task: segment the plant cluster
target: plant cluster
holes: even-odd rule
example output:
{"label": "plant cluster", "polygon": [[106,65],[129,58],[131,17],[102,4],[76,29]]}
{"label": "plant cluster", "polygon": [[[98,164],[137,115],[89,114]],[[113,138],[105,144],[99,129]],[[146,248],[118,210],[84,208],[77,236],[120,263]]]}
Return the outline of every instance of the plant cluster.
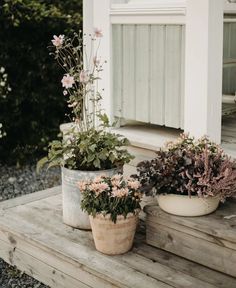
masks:
{"label": "plant cluster", "polygon": [[129,141],[120,135],[109,132],[110,125],[107,115],[102,111],[100,103],[102,96],[98,89],[99,74],[102,70],[102,65],[98,55],[98,50],[102,33],[99,29],[95,29],[93,35],[89,35],[91,46],[89,50],[86,46],[85,41],[86,35],[81,32],[78,34],[74,33],[74,37],[71,39],[61,35],[53,37],[52,42],[55,48],[54,57],[65,71],[65,74],[61,80],[63,88],[63,94],[68,97],[68,107],[72,109],[74,120],[73,126],[64,136],[61,140],[54,141],[49,144],[49,149],[48,156],[37,163],[39,168],[48,162],[50,167],[56,165],[64,166],[70,169],[79,170],[87,170],[91,171],[109,169],[122,166],[133,158],[128,151],[124,147],[129,145]]}
{"label": "plant cluster", "polygon": [[106,132],[100,129],[91,129],[88,131],[82,131],[72,132],[70,130],[64,139],[52,141],[49,146],[49,152],[47,157],[38,162],[38,166],[39,168],[46,163],[49,162],[48,168],[55,166],[64,166],[69,169],[78,170],[88,170],[86,171],[102,170],[121,167],[126,163],[127,163],[133,158],[124,147],[128,145],[129,143],[127,139],[120,135],[109,132]]}
{"label": "plant cluster", "polygon": [[138,174],[136,175],[143,186],[143,188],[146,193],[159,194],[173,194],[192,195],[196,195],[200,197],[218,196],[223,202],[225,198],[230,197],[236,193],[236,167],[235,162],[230,159],[223,151],[221,147],[212,142],[206,137],[196,140],[183,133],[180,138],[175,142],[168,143],[165,148],[157,152],[156,158],[150,161],[144,161],[139,163],[137,168]]}
{"label": "plant cluster", "polygon": [[61,76],[56,64],[48,54],[47,47],[53,32],[73,35],[73,31],[81,30],[82,16],[82,0],[67,0],[63,1],[59,0],[2,0],[0,5],[1,9],[0,16],[0,38],[5,40],[0,42],[0,65],[6,69],[8,76],[8,82],[12,90],[9,96],[5,98],[0,97],[0,123],[2,123],[7,136],[1,139],[0,148],[0,155],[1,161],[11,161],[13,165],[17,162],[22,163],[29,160],[33,161],[44,154],[49,141],[52,141],[58,135],[58,126],[65,121],[65,113],[67,113],[67,108],[65,99],[61,95],[61,91],[59,85]]}
{"label": "plant cluster", "polygon": [[132,178],[125,179],[122,175],[118,174],[111,177],[104,176],[102,175],[97,177],[93,180],[87,181],[81,181],[77,184],[82,194],[81,208],[89,214],[95,218],[96,214],[109,215],[114,223],[116,223],[117,217],[118,215],[122,215],[126,218],[129,213],[133,213],[134,214],[138,212],[140,208],[140,203],[142,194],[139,192],[140,184],[136,179]]}
{"label": "plant cluster", "polygon": [[[94,29],[94,35],[87,35],[80,30],[79,33],[74,33],[72,38],[61,35],[58,36],[54,35],[52,42],[53,46],[50,47],[51,53],[64,71],[64,75],[61,81],[63,88],[63,95],[68,98],[67,102],[73,113],[73,120],[78,124],[81,131],[88,130],[91,128],[95,128],[96,124],[96,117],[101,117],[102,115],[99,102],[102,98],[97,86],[98,81],[100,78],[100,73],[103,69],[103,64],[98,56],[98,51],[103,33],[98,29]],[[86,43],[90,43],[88,48]]]}
{"label": "plant cluster", "polygon": [[[11,88],[8,82],[8,76],[6,72],[4,67],[0,67],[0,98],[5,99],[7,98],[7,96],[11,90]],[[3,125],[4,124],[0,123],[0,138],[6,136],[6,132],[2,130]]]}

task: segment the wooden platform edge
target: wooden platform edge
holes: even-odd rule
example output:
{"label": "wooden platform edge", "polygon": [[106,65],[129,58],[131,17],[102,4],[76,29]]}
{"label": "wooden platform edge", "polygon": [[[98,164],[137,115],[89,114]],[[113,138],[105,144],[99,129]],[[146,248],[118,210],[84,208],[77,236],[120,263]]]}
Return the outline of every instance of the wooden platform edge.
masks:
{"label": "wooden platform edge", "polygon": [[35,192],[21,196],[14,198],[1,202],[0,203],[0,210],[4,210],[29,203],[39,200],[47,198],[52,196],[57,195],[61,193],[61,186],[54,186],[56,187],[49,188],[45,190],[40,190],[42,191]]}

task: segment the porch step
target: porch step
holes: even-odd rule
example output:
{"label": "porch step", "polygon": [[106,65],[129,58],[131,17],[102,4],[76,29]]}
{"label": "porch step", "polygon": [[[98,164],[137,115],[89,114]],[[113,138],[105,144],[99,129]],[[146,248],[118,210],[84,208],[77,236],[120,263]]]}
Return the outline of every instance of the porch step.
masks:
{"label": "porch step", "polygon": [[236,277],[236,199],[231,199],[220,206],[216,212],[206,216],[198,217],[181,217],[172,215],[164,212],[156,205],[147,205],[144,209],[147,214],[146,223],[147,234],[146,237],[147,243],[185,258],[201,264],[213,269],[227,274]]}
{"label": "porch step", "polygon": [[62,223],[61,188],[58,187],[7,201],[0,204],[0,257],[9,263],[16,266],[23,271],[53,288],[86,288],[90,287],[103,288],[119,287],[146,288],[217,288],[236,288],[236,278],[215,271],[170,253],[150,246],[145,243],[145,229],[144,222],[140,221],[140,227],[136,236],[133,250],[126,254],[112,257],[101,254],[95,250],[91,232],[88,232],[70,228]]}

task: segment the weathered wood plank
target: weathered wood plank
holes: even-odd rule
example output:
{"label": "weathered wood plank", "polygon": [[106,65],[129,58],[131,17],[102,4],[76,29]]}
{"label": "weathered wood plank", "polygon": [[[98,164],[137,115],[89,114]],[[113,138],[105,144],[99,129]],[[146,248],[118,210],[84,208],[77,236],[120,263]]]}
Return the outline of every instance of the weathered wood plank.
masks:
{"label": "weathered wood plank", "polygon": [[150,217],[154,216],[158,223],[161,218],[166,220],[170,222],[176,223],[205,233],[231,242],[236,243],[236,230],[234,229],[236,226],[236,218],[227,219],[223,217],[235,214],[236,206],[236,199],[231,199],[220,205],[216,212],[202,217],[180,217],[169,214],[164,212],[157,206],[151,206],[146,208],[148,213]]}
{"label": "weathered wood plank", "polygon": [[30,276],[36,279],[53,288],[63,288],[67,287],[74,288],[89,288],[89,286],[83,283],[77,279],[75,279],[71,276],[69,276],[63,272],[50,266],[47,262],[43,262],[34,257],[7,243],[1,240],[0,241],[0,254],[2,259],[11,265],[13,265]]}
{"label": "weathered wood plank", "polygon": [[40,191],[32,193],[25,195],[12,199],[7,200],[2,202],[0,202],[0,210],[3,209],[3,210],[21,205],[39,200],[44,199],[51,196],[60,194],[61,192],[61,186],[56,186],[58,187],[55,187]]}
{"label": "weathered wood plank", "polygon": [[148,223],[147,236],[147,243],[170,252],[188,259],[229,275],[236,277],[236,269],[235,265],[236,261],[236,254],[234,251],[227,248],[222,248],[217,245],[206,241],[202,240],[201,241],[197,238],[179,231],[168,228],[168,227],[157,224],[151,227]]}
{"label": "weathered wood plank", "polygon": [[230,276],[223,274],[211,269],[183,258],[168,252],[157,248],[155,248],[146,244],[141,244],[134,248],[135,254],[141,255],[153,261],[167,266],[171,268],[176,269],[181,272],[199,279],[205,282],[210,283],[220,288],[236,288],[236,279]]}
{"label": "weathered wood plank", "polygon": [[[27,240],[32,246],[38,243],[45,249],[46,249],[49,255],[53,255],[56,250],[58,257],[64,255],[66,263],[69,261],[74,261],[81,265],[81,273],[89,273],[98,277],[94,283],[87,283],[90,280],[84,279],[84,283],[93,287],[97,287],[98,280],[105,281],[112,284],[117,287],[169,287],[169,286],[151,277],[149,277],[123,263],[117,262],[115,258],[103,255],[97,252],[94,247],[89,247],[89,241],[87,241],[85,245],[85,240],[77,236],[85,233],[82,231],[69,234],[64,232],[64,229],[57,229],[54,231],[55,227],[58,223],[54,219],[54,217],[47,217],[50,215],[45,200],[41,208],[39,203],[37,202],[15,208],[17,211],[14,216],[10,208],[6,211],[4,216],[0,220],[0,226],[11,227],[12,231],[8,228],[13,238],[13,239],[17,238],[16,242],[20,245],[27,245],[23,242]],[[38,219],[36,223],[34,223],[35,220],[30,219],[30,215],[34,215],[34,219]],[[58,262],[51,262],[51,265],[58,265]],[[34,255],[34,257],[41,257],[41,252],[40,255]],[[44,207],[44,213],[42,213],[42,208]],[[21,223],[20,227],[16,221]],[[47,222],[44,226],[45,219]],[[102,288],[106,286],[98,286]],[[20,242],[20,237],[22,241]]]}
{"label": "weathered wood plank", "polygon": [[122,256],[122,260],[133,267],[157,279],[159,279],[165,283],[177,288],[197,288],[201,287],[208,288],[216,288],[217,286],[205,282],[181,272],[180,272],[175,269],[166,266],[157,262],[155,263],[151,260],[141,256],[133,254],[134,253],[129,253],[129,254]]}

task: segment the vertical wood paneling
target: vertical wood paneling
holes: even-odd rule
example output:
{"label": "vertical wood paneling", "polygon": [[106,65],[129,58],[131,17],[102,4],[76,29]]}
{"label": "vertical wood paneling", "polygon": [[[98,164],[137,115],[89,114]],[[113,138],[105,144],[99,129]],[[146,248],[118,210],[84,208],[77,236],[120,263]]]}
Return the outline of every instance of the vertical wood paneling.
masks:
{"label": "vertical wood paneling", "polygon": [[165,70],[164,63],[165,43],[164,39],[165,35],[165,25],[151,25],[150,32],[150,113],[150,122],[154,124],[163,125],[165,124],[164,109],[165,100],[164,93],[165,95],[164,84],[164,72]]}
{"label": "vertical wood paneling", "polygon": [[[115,115],[129,120],[133,120],[176,128],[182,128],[183,124],[184,86],[184,55],[185,37],[183,25],[114,25],[113,32],[113,82],[114,111]],[[120,106],[122,109],[122,114],[118,113]]]}
{"label": "vertical wood paneling", "polygon": [[[223,58],[226,60],[230,58],[230,36],[231,24],[229,23],[225,23],[224,26],[224,43],[223,54]],[[224,68],[223,71],[223,93],[226,94],[230,94],[230,69],[232,68]]]}
{"label": "vertical wood paneling", "polygon": [[135,84],[135,62],[136,64],[135,55],[136,50],[135,45],[135,32],[136,28],[135,25],[123,25],[123,99],[122,103],[123,111],[123,118],[135,120],[136,109],[135,98],[136,93]]}
{"label": "vertical wood paneling", "polygon": [[[230,58],[236,59],[236,23],[231,23],[230,36]],[[236,89],[236,67],[232,67],[230,70],[230,91],[231,93],[235,93]]]}
{"label": "vertical wood paneling", "polygon": [[149,122],[149,86],[150,88],[149,81],[149,35],[150,25],[137,25],[136,32],[136,47],[135,45],[136,53],[135,61],[136,63],[136,77],[135,81],[136,93],[136,116],[135,120],[145,122]]}
{"label": "vertical wood paneling", "polygon": [[165,57],[165,116],[165,125],[169,127],[180,128],[180,110],[181,96],[180,97],[181,80],[181,26],[173,25],[167,25],[166,28],[166,34]]}
{"label": "vertical wood paneling", "polygon": [[180,128],[183,128],[184,126],[184,105],[185,87],[185,26],[182,26],[181,41],[181,65],[180,69],[181,69],[180,79],[181,83],[180,90],[180,99],[181,97],[180,106]]}
{"label": "vertical wood paneling", "polygon": [[122,82],[123,74],[123,41],[122,37],[123,37],[122,29],[123,29],[122,25],[113,25],[112,30],[113,35],[112,56],[113,62],[112,60],[113,70],[113,99],[114,115],[120,117],[124,116],[122,114],[123,110],[122,108],[123,80]]}

